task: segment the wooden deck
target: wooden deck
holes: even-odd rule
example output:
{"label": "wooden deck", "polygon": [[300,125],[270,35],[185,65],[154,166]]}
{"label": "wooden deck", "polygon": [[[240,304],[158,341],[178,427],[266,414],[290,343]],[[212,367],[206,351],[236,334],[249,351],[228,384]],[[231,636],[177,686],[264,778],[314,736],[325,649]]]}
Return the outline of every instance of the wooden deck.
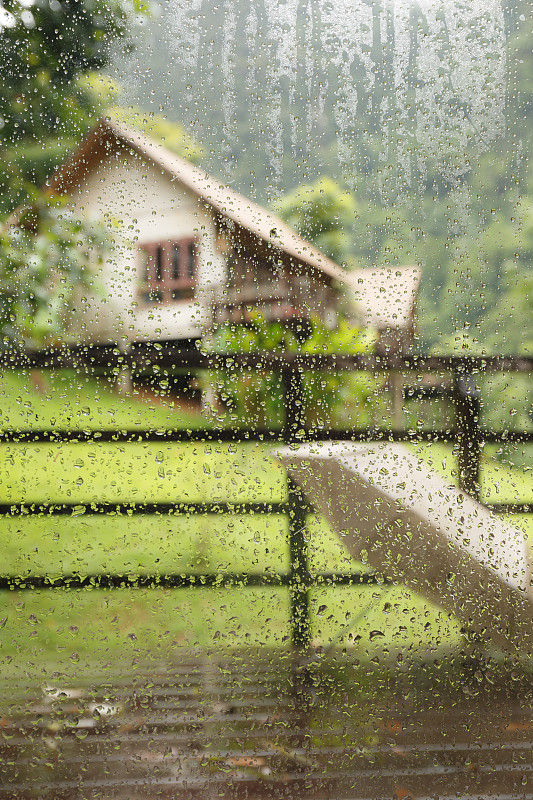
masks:
{"label": "wooden deck", "polygon": [[187,652],[173,664],[133,666],[119,677],[101,676],[83,682],[34,687],[17,698],[15,689],[10,707],[2,709],[0,734],[1,768],[0,798],[53,800],[169,798],[212,800],[219,798],[275,800],[366,800],[371,798],[475,800],[533,798],[533,685],[479,674],[447,687],[412,668],[394,678],[395,668],[369,679],[343,657],[328,664],[313,664],[309,672],[295,670],[288,656],[235,653],[222,658]]}

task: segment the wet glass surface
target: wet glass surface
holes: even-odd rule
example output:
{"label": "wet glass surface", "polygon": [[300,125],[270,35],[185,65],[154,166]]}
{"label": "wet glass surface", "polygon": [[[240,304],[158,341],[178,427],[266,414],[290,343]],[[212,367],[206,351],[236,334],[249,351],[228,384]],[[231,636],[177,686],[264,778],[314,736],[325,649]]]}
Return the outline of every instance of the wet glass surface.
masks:
{"label": "wet glass surface", "polygon": [[256,800],[525,800],[533,797],[533,558],[533,330],[532,13],[527,0],[0,0],[0,798],[58,800],[173,798]]}
{"label": "wet glass surface", "polygon": [[173,662],[140,663],[121,672],[72,681],[56,674],[54,682],[28,686],[22,701],[14,696],[3,711],[0,745],[4,767],[0,796],[13,798],[210,797],[255,798],[392,798],[459,797],[463,798],[530,797],[533,788],[531,772],[532,697],[530,681],[497,665],[465,658],[435,668],[403,663],[381,668],[356,667],[343,653],[302,663],[276,653],[245,650],[219,655],[183,650]]}

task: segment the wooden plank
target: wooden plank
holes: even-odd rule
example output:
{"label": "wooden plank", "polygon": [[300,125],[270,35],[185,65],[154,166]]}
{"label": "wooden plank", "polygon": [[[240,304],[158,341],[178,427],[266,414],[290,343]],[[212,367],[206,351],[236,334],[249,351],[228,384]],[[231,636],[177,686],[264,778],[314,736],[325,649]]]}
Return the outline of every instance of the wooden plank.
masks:
{"label": "wooden plank", "polygon": [[389,371],[425,373],[449,371],[475,375],[491,372],[507,372],[528,373],[533,372],[533,357],[523,356],[435,356],[412,354],[367,355],[363,354],[320,354],[264,351],[256,353],[206,354],[195,348],[182,348],[173,343],[146,342],[134,344],[128,353],[121,352],[117,347],[83,345],[65,346],[38,351],[24,351],[8,348],[0,351],[0,369],[34,369],[51,370],[88,368],[106,373],[122,368],[151,373],[154,366],[168,370],[191,369],[210,369],[226,371],[233,375],[240,369],[281,371],[298,369],[302,371],[368,371],[372,372]]}
{"label": "wooden plank", "polygon": [[457,615],[468,627],[491,639],[502,648],[530,653],[533,646],[533,600],[530,561],[525,539],[521,531],[490,513],[488,509],[449,484],[400,444],[351,445],[331,442],[283,449],[279,455],[291,478],[299,484],[312,505],[321,511],[352,555],[394,580],[400,580],[425,597]]}

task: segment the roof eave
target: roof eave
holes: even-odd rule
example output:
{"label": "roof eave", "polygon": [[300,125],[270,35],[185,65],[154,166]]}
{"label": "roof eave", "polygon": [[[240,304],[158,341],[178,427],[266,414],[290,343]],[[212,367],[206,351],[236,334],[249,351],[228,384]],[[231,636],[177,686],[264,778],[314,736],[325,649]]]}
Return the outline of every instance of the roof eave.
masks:
{"label": "roof eave", "polygon": [[[251,233],[267,245],[276,248],[290,257],[325,275],[333,281],[346,285],[347,272],[311,244],[302,239],[278,217],[250,200],[230,191],[234,197],[248,202],[252,218],[254,210],[257,216],[269,221],[268,235],[253,218],[248,225],[231,208],[231,198],[225,203],[208,194],[210,190],[214,196],[223,185],[200,168],[194,167],[176,155],[167,153],[161,145],[151,141],[140,132],[131,131],[111,118],[103,118],[89,133],[75,152],[56,172],[49,181],[48,188],[51,193],[67,193],[80,183],[103,152],[109,153],[114,142],[120,143],[134,151],[144,159],[149,159],[174,180],[179,179],[199,200],[218,214]],[[205,181],[206,187],[202,192],[192,179],[187,181],[172,170],[171,162],[190,173],[193,168],[197,184]],[[282,236],[275,235],[278,230]]]}

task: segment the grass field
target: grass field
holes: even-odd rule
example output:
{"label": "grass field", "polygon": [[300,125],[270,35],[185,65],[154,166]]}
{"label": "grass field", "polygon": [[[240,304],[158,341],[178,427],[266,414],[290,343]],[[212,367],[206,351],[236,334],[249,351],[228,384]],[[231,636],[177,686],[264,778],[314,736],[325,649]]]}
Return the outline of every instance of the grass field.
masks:
{"label": "grass field", "polygon": [[[235,588],[230,590],[110,590],[3,592],[1,600],[0,671],[37,675],[41,671],[79,671],[120,664],[123,659],[142,660],[170,657],[175,646],[285,645],[289,634],[287,590]],[[83,505],[95,501],[278,501],[285,497],[284,474],[266,446],[202,444],[49,444],[0,445],[0,502],[74,502]],[[2,573],[11,575],[112,572],[127,573],[286,570],[288,560],[285,520],[279,516],[115,516],[97,516],[2,518]],[[462,644],[457,622],[402,588],[328,588],[312,591],[314,638],[325,646],[335,643],[353,646],[361,659],[391,659],[399,649],[430,657]],[[120,399],[107,387],[71,375],[52,376],[49,393],[35,396],[26,375],[7,376],[0,385],[3,428],[157,428],[198,426],[202,419],[161,404],[151,404],[132,397]],[[532,474],[513,471],[487,457],[483,471],[484,496],[489,500],[532,500]],[[350,570],[357,567],[324,523],[316,519],[309,525],[313,569]],[[454,466],[449,447],[432,445],[415,449],[439,471],[451,478]],[[522,518],[519,523],[532,533],[531,518]]]}

